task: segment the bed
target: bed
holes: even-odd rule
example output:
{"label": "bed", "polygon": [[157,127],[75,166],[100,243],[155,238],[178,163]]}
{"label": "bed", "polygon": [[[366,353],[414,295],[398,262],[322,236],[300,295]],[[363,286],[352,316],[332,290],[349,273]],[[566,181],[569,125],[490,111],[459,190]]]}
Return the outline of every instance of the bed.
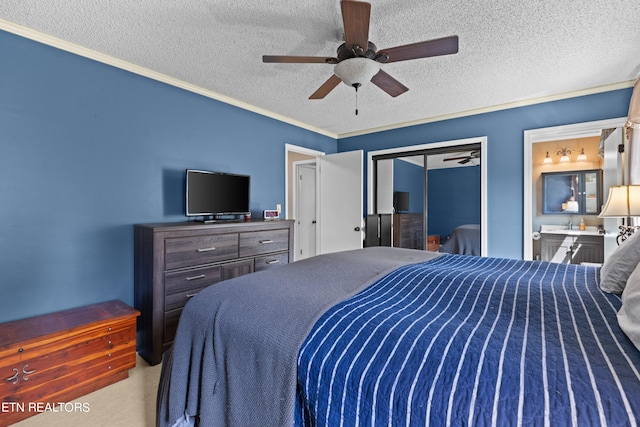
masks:
{"label": "bed", "polygon": [[599,267],[444,254],[396,248],[377,247],[354,251],[323,255],[217,284],[201,292],[185,306],[172,351],[165,353],[158,396],[158,425],[240,426],[479,425],[636,425],[640,412],[640,352],[618,325],[616,315],[622,304],[620,295],[601,292]]}
{"label": "bed", "polygon": [[481,236],[479,224],[465,224],[455,228],[449,237],[440,248],[440,252],[455,254],[481,256],[481,251],[480,238]]}

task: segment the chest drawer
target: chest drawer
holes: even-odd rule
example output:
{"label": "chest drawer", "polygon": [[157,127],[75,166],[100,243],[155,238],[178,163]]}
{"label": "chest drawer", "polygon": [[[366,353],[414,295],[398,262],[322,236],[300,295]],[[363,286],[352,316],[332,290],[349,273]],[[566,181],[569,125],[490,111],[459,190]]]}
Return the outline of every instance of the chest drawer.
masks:
{"label": "chest drawer", "polygon": [[165,240],[165,269],[169,270],[228,260],[238,257],[238,234],[227,234],[205,235],[175,238],[169,238]]}
{"label": "chest drawer", "polygon": [[241,257],[258,255],[272,252],[285,251],[289,250],[289,229],[281,229],[279,230],[269,230],[250,233],[240,233],[240,255]]}
{"label": "chest drawer", "polygon": [[0,387],[0,395],[25,398],[55,388],[54,384],[61,378],[76,377],[76,373],[86,369],[93,371],[96,375],[106,374],[108,369],[103,370],[85,366],[88,361],[90,366],[106,363],[125,355],[129,355],[130,362],[135,363],[135,319],[131,319],[124,322],[115,323],[108,327],[104,327],[49,342],[31,344],[10,349],[9,355],[0,359],[0,372],[4,380]]}

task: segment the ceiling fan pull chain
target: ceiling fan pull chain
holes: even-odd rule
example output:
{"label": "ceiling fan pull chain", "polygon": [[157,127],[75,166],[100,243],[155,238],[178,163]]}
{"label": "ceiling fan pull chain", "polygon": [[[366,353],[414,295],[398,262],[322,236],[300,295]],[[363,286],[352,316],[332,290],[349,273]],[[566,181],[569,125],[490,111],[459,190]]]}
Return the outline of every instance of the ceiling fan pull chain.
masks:
{"label": "ceiling fan pull chain", "polygon": [[355,115],[358,115],[358,88],[362,85],[358,83],[355,83],[352,85],[355,89],[356,95],[355,102],[356,106],[355,111]]}

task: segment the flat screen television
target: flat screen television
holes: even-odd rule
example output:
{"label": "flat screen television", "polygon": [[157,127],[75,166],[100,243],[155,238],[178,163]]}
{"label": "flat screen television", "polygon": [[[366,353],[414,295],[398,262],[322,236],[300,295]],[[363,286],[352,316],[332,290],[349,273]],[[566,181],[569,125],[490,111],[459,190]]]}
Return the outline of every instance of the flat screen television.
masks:
{"label": "flat screen television", "polygon": [[186,216],[211,216],[241,214],[249,213],[250,193],[250,176],[217,172],[194,170],[188,169],[186,173]]}

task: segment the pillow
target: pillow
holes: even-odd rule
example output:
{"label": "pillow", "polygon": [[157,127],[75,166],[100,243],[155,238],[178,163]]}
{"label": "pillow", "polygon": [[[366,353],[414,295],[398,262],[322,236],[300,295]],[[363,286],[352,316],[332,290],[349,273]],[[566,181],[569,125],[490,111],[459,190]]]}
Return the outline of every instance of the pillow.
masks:
{"label": "pillow", "polygon": [[605,263],[601,269],[600,276],[601,279],[600,284],[601,289],[606,292],[619,294],[623,292],[628,278],[640,262],[640,230],[633,234],[616,249]]}
{"label": "pillow", "polygon": [[640,351],[640,265],[638,265],[630,276],[628,280],[622,296],[622,306],[617,315],[619,325],[636,347]]}

